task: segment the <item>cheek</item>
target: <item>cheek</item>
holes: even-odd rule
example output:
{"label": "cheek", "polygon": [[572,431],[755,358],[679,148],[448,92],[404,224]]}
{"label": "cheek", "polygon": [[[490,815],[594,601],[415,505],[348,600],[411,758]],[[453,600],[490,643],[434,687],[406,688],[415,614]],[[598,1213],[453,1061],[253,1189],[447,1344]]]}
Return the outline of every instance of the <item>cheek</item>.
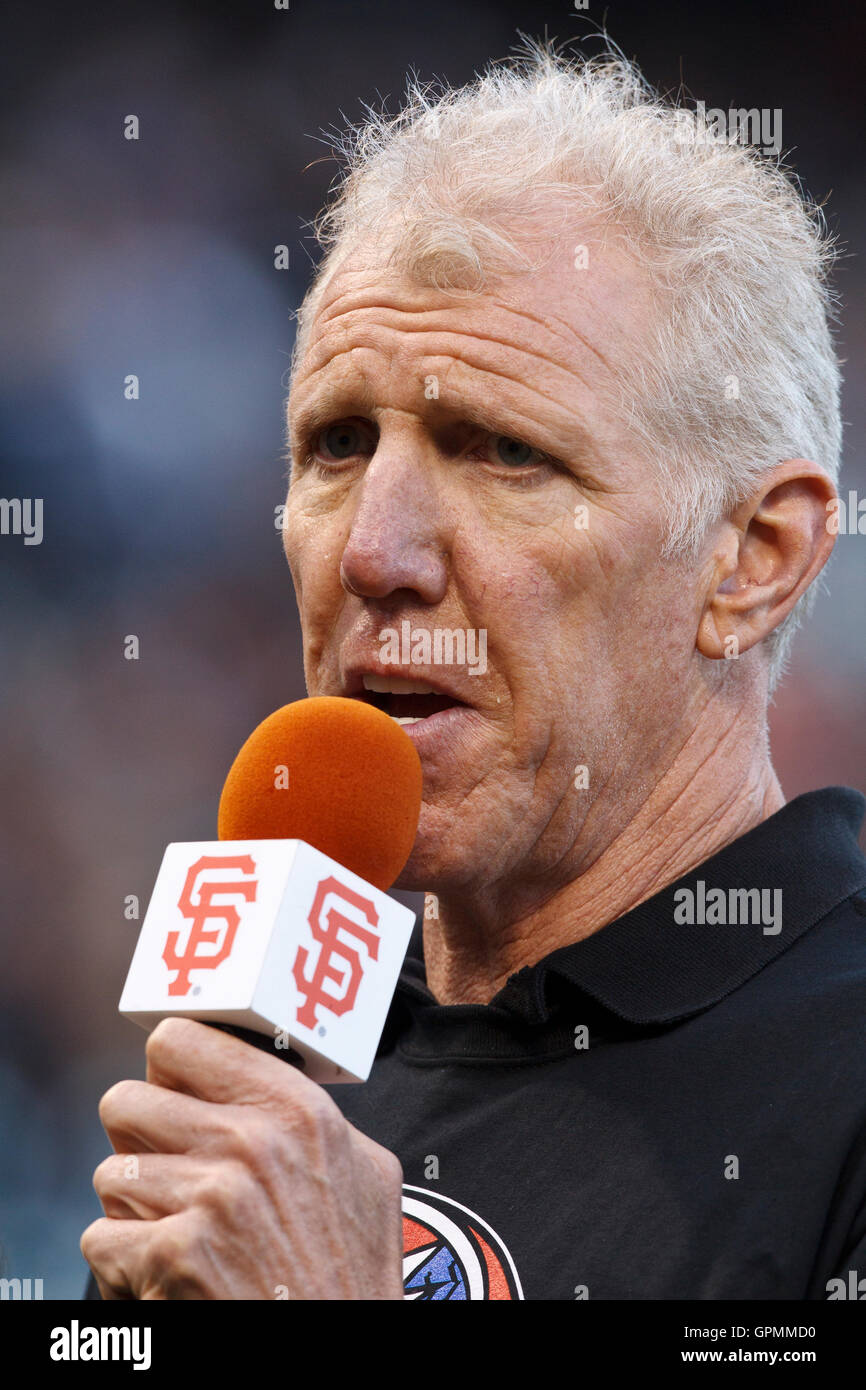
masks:
{"label": "cheek", "polygon": [[562,570],[554,570],[536,555],[512,551],[504,559],[501,553],[482,571],[482,587],[474,621],[477,626],[487,629],[488,661],[502,676],[508,691],[508,705],[518,741],[527,740],[534,746],[539,736],[545,743],[559,716],[567,714],[570,687],[574,684],[575,654],[585,643],[576,643],[571,636],[579,625],[573,610],[574,590]]}
{"label": "cheek", "polygon": [[572,543],[554,533],[545,537],[535,535],[531,547],[518,541],[474,555],[472,565],[477,604],[493,637],[510,649],[521,649],[529,666],[534,664],[533,653],[547,648],[550,655],[557,630],[566,629],[574,619],[574,609],[585,601],[589,572]]}
{"label": "cheek", "polygon": [[284,503],[281,536],[283,551],[293,576],[297,582],[300,557],[305,535],[304,517],[291,488]]}
{"label": "cheek", "polygon": [[337,526],[325,518],[310,517],[292,500],[291,495],[286,507],[282,532],[283,548],[290,570],[299,602],[302,595],[308,603],[319,603],[323,594],[341,592],[339,573],[342,551]]}
{"label": "cheek", "polygon": [[298,552],[295,533],[285,516],[281,534],[282,547],[298,596],[301,590],[301,578],[298,560]]}
{"label": "cheek", "polygon": [[626,546],[618,536],[603,537],[599,527],[591,538],[584,531],[568,536],[557,530],[534,538],[531,548],[512,547],[487,558],[488,563],[479,569],[483,584],[479,624],[489,627],[488,647],[506,674],[520,719],[538,719],[555,704],[559,718],[567,720],[592,707],[601,718],[616,702],[615,688],[624,677],[632,684],[636,659],[655,642],[647,627],[664,626],[665,618],[650,566],[641,560],[638,539]]}
{"label": "cheek", "polygon": [[459,586],[474,606],[485,607],[493,622],[499,612],[508,620],[508,614],[560,607],[563,592],[567,589],[567,572],[572,560],[568,555],[568,545],[555,527],[546,522],[529,527],[524,516],[509,525],[490,524],[488,518],[483,517],[472,522],[463,521],[454,535],[452,546],[452,569]]}

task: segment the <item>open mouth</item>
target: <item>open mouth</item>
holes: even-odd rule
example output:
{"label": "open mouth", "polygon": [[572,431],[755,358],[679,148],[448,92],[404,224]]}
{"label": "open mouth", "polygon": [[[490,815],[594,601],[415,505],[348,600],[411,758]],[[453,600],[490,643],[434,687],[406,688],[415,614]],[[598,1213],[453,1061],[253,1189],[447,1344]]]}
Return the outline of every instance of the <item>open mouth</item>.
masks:
{"label": "open mouth", "polygon": [[403,725],[415,723],[447,710],[470,708],[465,703],[446,693],[434,690],[424,682],[412,681],[374,675],[363,675],[363,689],[356,692],[356,697],[375,706]]}

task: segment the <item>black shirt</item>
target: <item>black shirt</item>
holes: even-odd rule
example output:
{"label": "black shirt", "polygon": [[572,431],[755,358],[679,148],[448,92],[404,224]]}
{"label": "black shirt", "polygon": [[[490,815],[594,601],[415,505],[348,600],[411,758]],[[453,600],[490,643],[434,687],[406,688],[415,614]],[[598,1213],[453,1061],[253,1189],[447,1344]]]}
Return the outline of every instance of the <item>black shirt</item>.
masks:
{"label": "black shirt", "polygon": [[802,795],[687,875],[586,939],[558,950],[512,976],[489,1005],[438,1005],[427,989],[421,961],[407,961],[369,1082],[327,1088],[349,1121],[400,1157],[404,1172],[404,1277],[407,1297],[419,1299],[825,1299],[866,1295],[866,863],[856,843],[865,800],[851,789],[833,788]]}
{"label": "black shirt", "polygon": [[625,1299],[750,1300],[866,1297],[866,863],[856,841],[866,802],[855,790],[831,788],[801,796],[688,874],[599,931],[515,973],[488,1005],[438,1005],[426,986],[422,960],[407,960],[369,1082],[326,1088],[350,1122],[398,1156],[404,1169],[404,1282],[409,1299]]}

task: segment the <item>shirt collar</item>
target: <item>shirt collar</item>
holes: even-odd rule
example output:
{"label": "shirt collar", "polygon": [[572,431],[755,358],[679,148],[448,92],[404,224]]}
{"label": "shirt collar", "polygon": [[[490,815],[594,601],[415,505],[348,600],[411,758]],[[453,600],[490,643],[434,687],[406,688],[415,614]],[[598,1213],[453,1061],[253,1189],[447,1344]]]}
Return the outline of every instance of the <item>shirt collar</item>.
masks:
{"label": "shirt collar", "polygon": [[[764,821],[646,901],[583,940],[561,948],[511,976],[489,1006],[519,1016],[526,1022],[543,1022],[549,1015],[553,996],[561,1000],[563,987],[576,989],[625,1022],[638,1025],[669,1022],[703,1011],[749,979],[849,896],[866,888],[866,862],[856,842],[866,805],[863,795],[847,787],[832,787],[800,795]],[[711,901],[724,902],[727,916],[744,916],[743,900],[730,897],[733,890],[768,891],[767,906],[781,902],[780,927],[747,915],[747,920],[712,922]],[[425,984],[421,962],[407,962],[400,988],[417,1002],[437,1006]],[[699,920],[703,901],[709,921],[681,921],[690,899],[681,892],[687,889]],[[721,896],[709,900],[710,890],[721,890]]]}
{"label": "shirt collar", "polygon": [[[553,974],[576,986],[624,1020],[637,1024],[669,1022],[704,1010],[749,979],[843,901],[866,886],[866,863],[856,841],[866,802],[854,789],[836,787],[803,794],[660,892],[585,939],[555,951],[533,968],[542,976]],[[778,931],[754,920],[718,922],[676,921],[691,900],[697,917],[711,889],[720,889],[728,916],[744,914],[730,890],[769,890],[768,907],[775,889],[781,891],[781,925]],[[510,985],[519,982],[523,970],[511,978],[496,999],[505,1004]]]}

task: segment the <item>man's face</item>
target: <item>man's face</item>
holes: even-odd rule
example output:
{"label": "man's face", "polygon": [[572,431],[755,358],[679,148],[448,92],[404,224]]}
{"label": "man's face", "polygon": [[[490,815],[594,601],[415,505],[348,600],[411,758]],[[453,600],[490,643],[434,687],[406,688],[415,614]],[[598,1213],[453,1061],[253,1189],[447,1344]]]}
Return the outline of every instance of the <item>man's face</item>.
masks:
{"label": "man's face", "polygon": [[[686,706],[694,690],[694,642],[702,604],[698,580],[658,558],[664,535],[662,496],[654,469],[638,457],[617,392],[618,363],[637,352],[653,303],[641,272],[622,251],[591,249],[590,268],[576,270],[566,248],[537,272],[509,275],[483,296],[459,297],[415,285],[370,258],[348,260],[327,285],[294,381],[289,405],[293,467],[283,536],[301,615],[308,692],[370,699],[394,715],[422,717],[405,727],[423,760],[424,800],[417,844],[399,885],[441,892],[515,883],[554,888],[587,866],[625,824],[687,732]],[[405,623],[416,633],[463,629],[476,665],[408,664],[383,643]],[[364,689],[375,676],[432,685],[435,694],[402,695]]]}

